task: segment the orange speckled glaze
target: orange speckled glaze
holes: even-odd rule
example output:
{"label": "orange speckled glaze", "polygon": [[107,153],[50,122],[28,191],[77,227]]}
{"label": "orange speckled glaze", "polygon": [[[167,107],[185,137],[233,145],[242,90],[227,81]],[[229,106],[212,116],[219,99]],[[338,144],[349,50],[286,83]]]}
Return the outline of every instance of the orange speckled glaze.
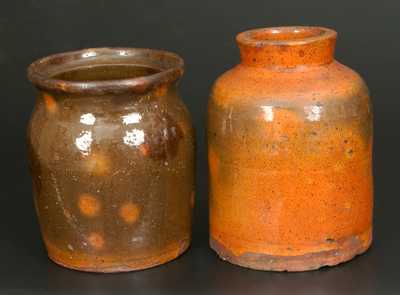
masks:
{"label": "orange speckled glaze", "polygon": [[255,269],[282,271],[303,271],[341,263],[365,251],[372,241],[373,184],[372,173],[372,111],[367,87],[358,74],[334,60],[336,33],[330,29],[315,27],[279,27],[253,30],[238,34],[237,39],[241,54],[241,63],[219,77],[213,88],[209,104],[208,133],[210,184],[210,238],[212,248],[224,259],[230,262]]}
{"label": "orange speckled glaze", "polygon": [[101,205],[97,198],[88,194],[84,194],[79,197],[79,203],[78,205],[81,212],[86,216],[90,217],[94,217],[98,215],[100,211],[101,207]]}
{"label": "orange speckled glaze", "polygon": [[137,205],[129,201],[122,205],[119,211],[119,214],[122,219],[128,224],[132,224],[136,222],[138,220],[140,212],[140,210]]}
{"label": "orange speckled glaze", "polygon": [[50,115],[56,112],[57,110],[57,104],[53,96],[49,95],[51,94],[44,93],[43,96],[43,100],[46,108]]}

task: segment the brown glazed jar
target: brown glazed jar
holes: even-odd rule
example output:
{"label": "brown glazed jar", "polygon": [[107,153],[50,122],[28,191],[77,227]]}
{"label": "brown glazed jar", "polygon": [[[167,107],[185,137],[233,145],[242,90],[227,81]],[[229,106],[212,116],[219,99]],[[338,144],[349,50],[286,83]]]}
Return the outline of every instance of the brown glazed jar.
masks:
{"label": "brown glazed jar", "polygon": [[28,128],[28,145],[36,208],[44,241],[50,258],[60,265],[78,270],[98,272],[117,272],[144,269],[170,261],[184,252],[190,244],[192,207],[194,202],[194,134],[189,113],[177,93],[177,83],[183,73],[183,60],[178,56],[169,52],[147,49],[119,48],[98,48],[58,54],[36,61],[29,67],[28,74],[30,80],[39,90],[34,110]]}
{"label": "brown glazed jar", "polygon": [[373,184],[371,164],[372,150],[372,115],[368,89],[359,75],[347,67],[334,60],[336,31],[318,27],[279,27],[251,30],[237,35],[241,58],[241,63],[222,75],[214,85],[209,103],[208,136],[210,184],[210,232],[211,246],[221,258],[235,264],[261,270],[290,271],[304,271],[344,262],[367,250],[371,243],[372,237]]}

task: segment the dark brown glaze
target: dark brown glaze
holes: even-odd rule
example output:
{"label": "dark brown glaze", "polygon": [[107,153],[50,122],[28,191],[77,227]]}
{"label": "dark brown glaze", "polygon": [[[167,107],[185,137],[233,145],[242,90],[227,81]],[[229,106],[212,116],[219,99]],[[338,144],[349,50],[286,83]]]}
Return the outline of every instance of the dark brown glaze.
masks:
{"label": "dark brown glaze", "polygon": [[210,225],[211,247],[224,259],[247,267],[266,270],[280,270],[297,271],[314,269],[327,265],[334,265],[348,260],[367,249],[372,241],[373,193],[372,156],[372,109],[367,87],[359,74],[333,59],[337,33],[327,28],[313,27],[278,27],[252,30],[238,34],[237,41],[240,49],[241,63],[219,77],[214,85],[209,103],[208,120],[208,152],[210,179]]}
{"label": "dark brown glaze", "polygon": [[[173,118],[167,114],[161,114],[154,111],[152,118],[152,132],[148,133],[145,137],[143,148],[143,152],[147,154],[152,158],[157,159],[164,159],[164,160],[168,157],[172,157],[176,156],[178,144],[181,139],[183,135],[181,128]],[[158,105],[152,105],[151,108],[156,108]]]}
{"label": "dark brown glaze", "polygon": [[[183,60],[175,54],[160,50],[149,49],[115,48],[95,48],[52,55],[41,59],[31,64],[28,69],[28,76],[31,82],[36,85],[39,89],[44,90],[70,93],[85,94],[128,93],[145,93],[157,86],[173,83],[181,77],[183,73]],[[59,80],[56,75],[83,67],[92,67],[105,64],[113,66],[120,65],[133,65],[142,66],[159,70],[157,74],[121,79],[116,79],[84,81]]]}
{"label": "dark brown glaze", "polygon": [[177,82],[183,72],[183,61],[172,53],[148,49],[102,48],[84,50],[47,57],[32,64],[28,72],[29,78],[39,90],[35,106],[28,128],[28,145],[36,208],[44,240],[50,258],[59,264],[78,270],[101,272],[115,272],[142,269],[161,264],[175,258],[186,250],[190,243],[194,185],[194,133],[188,111],[180,99],[177,90]]}

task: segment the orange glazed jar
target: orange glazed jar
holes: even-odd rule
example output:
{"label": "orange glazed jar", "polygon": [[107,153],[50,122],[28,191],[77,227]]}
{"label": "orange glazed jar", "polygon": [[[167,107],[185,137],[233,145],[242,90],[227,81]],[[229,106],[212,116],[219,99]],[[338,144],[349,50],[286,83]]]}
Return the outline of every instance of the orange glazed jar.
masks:
{"label": "orange glazed jar", "polygon": [[359,75],[347,67],[334,60],[336,32],[327,28],[313,27],[279,27],[246,31],[237,36],[241,57],[241,63],[222,75],[214,85],[209,103],[208,120],[208,149],[210,184],[210,244],[221,258],[235,264],[256,269],[282,271],[304,271],[344,262],[367,250],[372,240],[373,185],[372,168],[372,112],[368,89]]}

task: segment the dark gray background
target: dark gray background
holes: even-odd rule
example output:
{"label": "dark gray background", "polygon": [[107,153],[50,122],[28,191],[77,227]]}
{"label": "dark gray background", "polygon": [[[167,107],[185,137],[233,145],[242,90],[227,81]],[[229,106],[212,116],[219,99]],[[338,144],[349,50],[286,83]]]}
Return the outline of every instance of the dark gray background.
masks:
{"label": "dark gray background", "polygon": [[[400,276],[397,267],[400,263],[398,172],[400,144],[399,128],[400,86],[398,71],[400,64],[400,2],[395,0],[364,1],[245,1],[227,0],[187,1],[79,0],[39,0],[21,1],[1,0],[0,5],[0,84],[1,161],[0,268],[0,294],[237,294],[400,294]],[[207,208],[207,172],[205,140],[206,107],[210,88],[215,78],[238,62],[238,51],[233,37],[239,32],[258,27],[299,24],[327,26],[338,30],[337,59],[360,73],[365,79],[372,93],[375,110],[375,241],[370,251],[347,264],[306,273],[283,273],[261,272],[244,269],[220,261],[208,247]],[[34,59],[58,52],[98,46],[116,46],[161,48],[179,53],[186,60],[186,72],[181,84],[181,94],[192,114],[197,131],[198,152],[197,195],[193,245],[189,251],[180,258],[163,266],[140,272],[111,275],[101,275],[82,273],[61,268],[48,260],[41,240],[32,201],[30,179],[27,169],[25,143],[25,130],[34,102],[34,90],[26,80],[25,69]]]}

